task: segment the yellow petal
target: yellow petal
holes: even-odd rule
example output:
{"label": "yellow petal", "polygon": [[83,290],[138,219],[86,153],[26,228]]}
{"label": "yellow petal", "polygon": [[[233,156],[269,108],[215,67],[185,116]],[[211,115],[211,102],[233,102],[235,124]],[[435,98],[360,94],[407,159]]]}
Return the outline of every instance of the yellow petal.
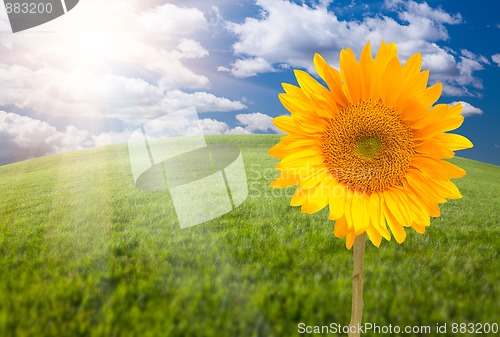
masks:
{"label": "yellow petal", "polygon": [[377,228],[381,234],[386,240],[390,241],[391,237],[391,236],[387,228],[386,223],[384,208],[385,208],[384,203],[384,197],[382,193],[378,194],[377,195],[379,200],[380,214],[379,223]]}
{"label": "yellow petal", "polygon": [[319,145],[319,139],[312,139],[304,136],[299,138],[296,137],[292,138],[288,138],[291,136],[284,136],[286,137],[281,137],[280,142],[275,145],[268,151],[269,155],[279,158],[283,158],[298,151],[307,150],[315,150],[319,152],[323,152]]}
{"label": "yellow petal", "polygon": [[300,87],[287,83],[281,83],[282,86],[286,94],[296,95],[297,96],[301,96],[305,95],[301,89]]}
{"label": "yellow petal", "polygon": [[362,78],[363,84],[361,99],[366,100],[374,97],[370,96],[373,95],[374,88],[372,88],[376,80],[376,75],[375,71],[374,63],[371,52],[370,42],[368,42],[363,49],[360,56],[360,67]]}
{"label": "yellow petal", "polygon": [[346,189],[345,205],[344,213],[348,226],[349,230],[354,230],[353,224],[352,213],[352,204],[353,194],[351,190],[350,189]]}
{"label": "yellow petal", "polygon": [[335,101],[337,106],[345,107],[349,104],[348,100],[344,93],[342,89],[342,78],[340,73],[335,69],[328,65],[322,56],[318,54],[315,54],[314,59],[314,64],[315,68],[319,75],[327,84],[330,90],[330,93]]}
{"label": "yellow petal", "polygon": [[335,102],[329,91],[315,80],[312,76],[305,72],[300,70],[295,70],[294,72],[298,82],[301,88],[305,91],[312,97],[320,102],[324,105],[325,109],[316,109],[315,112],[319,115],[323,117],[330,118],[333,116],[333,112],[338,112],[337,107]]}
{"label": "yellow petal", "polygon": [[462,103],[460,101],[452,106],[448,105],[448,108],[446,113],[446,117],[448,118],[457,117],[461,116],[461,115],[463,111]]}
{"label": "yellow petal", "polygon": [[305,150],[309,149],[312,150],[321,151],[321,147],[320,149],[318,142],[319,143],[317,139],[307,139],[303,138],[303,139],[287,143],[283,145],[283,151],[291,152],[295,152],[299,150]]}
{"label": "yellow petal", "polygon": [[410,165],[415,168],[419,170],[429,178],[432,179],[437,179],[446,180],[450,178],[448,174],[440,164],[435,160],[429,157],[417,154],[413,156]]}
{"label": "yellow petal", "polygon": [[428,139],[432,138],[441,133],[448,131],[453,130],[459,127],[463,123],[464,117],[459,115],[458,117],[454,117],[446,119],[430,124],[425,127],[414,132],[414,139]]}
{"label": "yellow petal", "polygon": [[352,231],[348,231],[346,235],[346,247],[347,249],[351,249],[354,243],[355,239],[355,235]]}
{"label": "yellow petal", "polygon": [[404,193],[408,200],[408,205],[413,221],[419,224],[426,226],[430,224],[429,214],[425,205],[421,202],[416,197],[409,189],[405,189],[397,187],[397,189],[400,189],[402,193]]}
{"label": "yellow petal", "polygon": [[379,247],[381,243],[382,239],[382,237],[380,233],[372,226],[369,226],[366,230],[367,233],[369,238],[373,244],[377,247]]}
{"label": "yellow petal", "polygon": [[392,43],[388,45],[383,41],[382,41],[379,49],[374,60],[374,73],[376,73],[375,78],[374,85],[369,89],[373,91],[373,95],[370,96],[377,101],[381,96],[381,87],[385,80],[383,76],[385,69],[390,60],[397,57],[397,50],[395,44]]}
{"label": "yellow petal", "polygon": [[397,57],[397,49],[395,44],[393,43],[387,44],[383,41],[382,41],[379,49],[375,58],[376,63],[377,62],[381,64],[379,65],[385,66],[389,60],[390,60],[395,57]]}
{"label": "yellow petal", "polygon": [[399,202],[398,201],[398,206],[400,210],[403,214],[407,214],[408,216],[407,222],[402,224],[404,226],[410,226],[410,223],[414,220],[410,202],[404,192],[399,187],[395,187],[391,189],[391,191],[396,197]]}
{"label": "yellow petal", "polygon": [[406,237],[406,233],[403,227],[396,219],[387,207],[385,209],[385,216],[390,229],[398,243],[403,243]]}
{"label": "yellow petal", "polygon": [[327,171],[325,168],[322,168],[318,169],[312,170],[311,174],[305,178],[301,180],[301,184],[302,188],[306,189],[314,187],[324,181],[326,174],[327,176]]}
{"label": "yellow petal", "polygon": [[304,151],[297,152],[290,155],[281,160],[276,166],[276,168],[280,169],[295,168],[311,166],[323,163],[324,159],[321,153],[315,150],[302,150]]}
{"label": "yellow petal", "polygon": [[287,171],[281,171],[280,175],[277,178],[274,182],[270,184],[270,187],[277,188],[284,188],[297,185],[299,182],[299,178]]}
{"label": "yellow petal", "polygon": [[402,85],[402,90],[400,95],[396,104],[397,112],[398,110],[405,121],[416,121],[426,117],[428,114],[428,110],[429,106],[423,103],[426,99],[426,87],[429,75],[429,71],[427,70],[420,73],[412,79],[408,79],[408,82]]}
{"label": "yellow petal", "polygon": [[281,137],[280,138],[280,142],[284,143],[285,144],[290,144],[298,141],[307,140],[313,140],[317,143],[319,144],[319,140],[322,138],[319,138],[315,135],[297,134],[293,134],[295,135],[285,135]]}
{"label": "yellow petal", "polygon": [[420,142],[415,145],[414,149],[419,153],[426,154],[433,157],[438,158],[451,158],[454,156],[454,152],[447,146],[438,140],[434,138],[428,139]]}
{"label": "yellow petal", "polygon": [[344,82],[346,96],[350,99],[350,102],[359,102],[361,99],[363,88],[363,83],[361,75],[360,67],[350,49],[346,49],[341,51],[340,56],[340,66],[341,72],[345,80],[345,84]]}
{"label": "yellow petal", "polygon": [[379,193],[372,193],[369,198],[369,202],[368,205],[369,209],[370,221],[374,229],[376,229],[382,236],[388,240],[390,240],[390,234],[387,229],[385,225],[385,219],[381,210],[382,206],[380,200]]}
{"label": "yellow petal", "polygon": [[273,119],[273,124],[279,129],[284,132],[288,134],[295,133],[297,130],[297,125],[295,121],[289,116],[280,116]]}
{"label": "yellow petal", "polygon": [[299,186],[292,197],[290,202],[290,206],[301,206],[307,199],[307,191],[304,190]]}
{"label": "yellow petal", "polygon": [[383,74],[383,81],[381,89],[381,97],[384,102],[387,106],[394,107],[399,97],[401,90],[402,72],[402,68],[400,63],[397,58],[393,58],[387,65]]}
{"label": "yellow petal", "polygon": [[403,67],[403,77],[406,78],[414,76],[419,74],[421,69],[422,62],[422,58],[421,54],[418,52],[414,54],[407,60],[407,61]]}
{"label": "yellow petal", "polygon": [[[291,95],[282,93],[278,95],[279,100],[286,109],[292,113],[292,118],[296,121],[296,125],[301,129],[305,131],[319,132],[323,132],[326,127],[327,127],[329,120],[324,118],[316,113],[317,109],[317,106],[311,105],[306,99],[302,99],[296,96]],[[299,131],[296,129],[292,132],[296,133]]]}
{"label": "yellow petal", "polygon": [[457,134],[453,134],[445,133],[444,134],[440,134],[435,137],[438,140],[450,148],[450,149],[454,151],[466,149],[474,147],[471,141],[465,137]]}
{"label": "yellow petal", "polygon": [[354,193],[352,200],[351,213],[352,211],[352,218],[354,229],[354,234],[358,235],[364,232],[368,227],[370,223],[370,215],[368,209],[368,202],[367,198],[363,195],[358,195],[358,193]]}
{"label": "yellow petal", "polygon": [[378,193],[373,193],[369,196],[368,209],[369,213],[371,222],[375,227],[379,227],[380,221],[380,200],[378,196]]}
{"label": "yellow petal", "polygon": [[285,143],[280,142],[278,143],[272,147],[271,148],[268,152],[269,155],[273,157],[280,158],[286,157],[287,151],[284,150]]}
{"label": "yellow petal", "polygon": [[435,201],[433,197],[428,194],[425,194],[424,190],[420,190],[413,188],[409,185],[408,180],[403,180],[403,184],[405,189],[409,191],[409,197],[414,196],[415,203],[422,206],[427,212],[430,216],[437,217],[441,214],[438,206],[437,201]]}
{"label": "yellow petal", "polygon": [[311,214],[315,213],[319,211],[325,207],[328,203],[328,194],[324,192],[320,186],[314,189],[310,189],[306,192],[308,196],[307,200],[302,204],[301,211],[302,213]]}
{"label": "yellow petal", "polygon": [[316,53],[315,53],[313,61],[314,66],[319,76],[326,82],[327,76],[327,68],[330,67],[326,61],[320,54]]}
{"label": "yellow petal", "polygon": [[330,190],[329,208],[330,212],[329,217],[330,220],[336,220],[344,217],[345,209],[346,191],[344,186],[333,181],[329,184]]}
{"label": "yellow petal", "polygon": [[421,226],[426,227],[430,225],[430,217],[427,213],[427,212],[420,210],[418,210],[413,213],[417,216],[414,217],[414,223],[416,223]]}
{"label": "yellow petal", "polygon": [[[302,95],[286,93],[279,93],[278,97],[283,106],[294,116],[295,114],[299,113],[307,115],[315,115],[314,110],[314,105],[311,101],[309,97]],[[300,91],[302,89],[297,89]]]}
{"label": "yellow petal", "polygon": [[408,202],[404,194],[399,194],[396,189],[389,189],[384,191],[385,211],[385,215],[389,212],[394,216],[398,223],[404,226],[408,225],[409,226],[411,222],[409,213],[407,207],[405,207]]}
{"label": "yellow petal", "polygon": [[396,104],[397,111],[402,112],[401,108],[404,107],[403,102],[413,96],[419,96],[419,91],[424,91],[426,87],[425,84],[421,87],[418,85],[421,78],[420,69],[422,61],[421,55],[417,53],[412,55],[405,64],[402,69],[402,76],[400,85],[401,89],[400,95]]}
{"label": "yellow petal", "polygon": [[414,222],[415,223],[412,223],[411,227],[416,231],[421,234],[425,234],[425,226],[418,224]]}
{"label": "yellow petal", "polygon": [[444,181],[440,180],[430,180],[431,184],[433,185],[434,189],[438,191],[442,197],[447,198],[453,199],[457,199],[462,198],[462,196],[457,187],[452,182],[448,180]]}
{"label": "yellow petal", "polygon": [[407,173],[405,178],[407,179],[409,185],[417,194],[423,198],[427,198],[431,201],[438,203],[442,203],[447,201],[433,190],[432,185],[426,177],[420,171],[413,169],[408,169]]}
{"label": "yellow petal", "polygon": [[344,238],[348,230],[348,226],[345,217],[341,217],[335,221],[334,231],[334,235],[338,238]]}
{"label": "yellow petal", "polygon": [[429,111],[424,105],[419,102],[417,102],[414,107],[418,112],[409,110],[412,116],[408,118],[405,117],[409,127],[415,130],[419,130],[424,128],[431,124],[439,122],[447,118],[448,104],[438,104],[432,107]]}
{"label": "yellow petal", "polygon": [[461,168],[455,165],[443,160],[438,161],[438,162],[444,169],[448,174],[450,178],[460,178],[466,175],[466,171]]}
{"label": "yellow petal", "polygon": [[328,126],[329,120],[325,119],[314,113],[307,112],[307,113],[300,112],[292,113],[292,117],[296,120],[298,127],[306,132],[306,134],[310,136],[311,133],[323,133]]}
{"label": "yellow petal", "polygon": [[427,99],[427,103],[429,107],[437,101],[441,95],[442,89],[442,83],[437,83],[427,89],[426,92]]}

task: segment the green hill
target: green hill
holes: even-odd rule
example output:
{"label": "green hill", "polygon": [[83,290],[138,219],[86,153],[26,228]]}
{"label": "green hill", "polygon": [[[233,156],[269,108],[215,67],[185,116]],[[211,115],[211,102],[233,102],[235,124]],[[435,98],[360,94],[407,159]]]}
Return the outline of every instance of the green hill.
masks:
{"label": "green hill", "polygon": [[[308,216],[287,205],[293,190],[272,190],[267,187],[277,173],[272,169],[277,160],[267,156],[267,149],[278,141],[277,135],[209,136],[209,142],[234,144],[242,149],[250,187],[248,199],[234,211],[205,224],[182,230],[178,226],[171,200],[167,193],[145,191],[135,188],[130,169],[126,144],[104,147],[45,157],[0,167],[0,336],[298,336],[298,324],[315,325],[348,324],[350,316],[352,251],[346,251],[344,241],[333,238],[333,223],[327,220],[327,210]],[[452,161],[467,170],[467,176],[455,182],[463,194],[462,200],[453,200],[441,206],[442,216],[434,220],[424,237],[410,230],[404,245],[384,241],[379,249],[368,243],[366,252],[364,321],[383,326],[433,326],[447,324],[447,333],[439,336],[453,336],[452,323],[500,323],[500,263],[498,259],[500,248],[500,167],[455,157]],[[416,333],[407,336],[431,335]]]}

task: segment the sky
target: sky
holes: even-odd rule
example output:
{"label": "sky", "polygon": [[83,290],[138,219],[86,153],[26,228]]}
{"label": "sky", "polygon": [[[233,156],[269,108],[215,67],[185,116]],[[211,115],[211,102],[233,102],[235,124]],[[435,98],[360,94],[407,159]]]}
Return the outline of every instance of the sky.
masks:
{"label": "sky", "polygon": [[430,83],[443,82],[443,94],[438,103],[463,103],[464,124],[456,132],[466,136],[474,143],[474,148],[457,152],[460,156],[500,165],[500,111],[500,46],[500,5],[496,0],[472,1],[412,1],[389,0],[375,1],[335,0],[300,1],[274,0],[165,1],[157,0],[80,0],[79,4],[64,16],[40,26],[13,35],[4,7],[0,5],[0,165],[67,151],[126,142],[131,132],[144,123],[180,109],[193,106],[197,109],[204,133],[212,134],[277,133],[271,118],[289,113],[279,103],[282,82],[296,84],[292,69],[304,69],[317,77],[312,64],[314,54],[318,52],[334,67],[338,67],[340,49],[351,48],[357,56],[369,40],[374,53],[382,40],[397,43],[399,58],[404,62],[418,51],[423,55],[423,69],[430,69]]}

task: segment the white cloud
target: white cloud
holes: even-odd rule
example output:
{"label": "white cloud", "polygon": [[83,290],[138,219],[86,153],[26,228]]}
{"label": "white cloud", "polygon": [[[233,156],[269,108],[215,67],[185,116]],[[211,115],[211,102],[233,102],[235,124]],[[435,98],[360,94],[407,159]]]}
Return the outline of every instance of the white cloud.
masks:
{"label": "white cloud", "polygon": [[88,132],[77,129],[75,126],[71,125],[66,128],[64,132],[59,131],[54,127],[45,122],[39,120],[9,112],[0,111],[0,142],[2,145],[2,151],[0,151],[0,165],[16,161],[23,160],[55,153],[64,152],[82,148],[82,144],[88,135]]}
{"label": "white cloud", "polygon": [[463,101],[455,101],[449,104],[449,105],[453,106],[454,105],[461,102],[462,104],[462,114],[464,117],[468,117],[476,115],[482,115],[483,113],[483,111],[479,108],[475,107],[468,103]]}
{"label": "white cloud", "polygon": [[244,128],[239,126],[236,127],[231,129],[226,133],[229,134],[249,134],[250,132]]}
{"label": "white cloud", "polygon": [[[64,131],[59,131],[53,126],[43,121],[14,113],[0,111],[0,143],[2,147],[0,154],[0,165],[47,155],[86,148],[125,143],[129,140],[130,131],[118,132],[105,132],[95,135],[91,135],[86,131],[81,130],[72,125],[67,126]],[[157,133],[162,137],[173,136],[180,132],[186,135],[200,135],[200,126],[204,134],[248,134],[259,130],[266,131],[266,124],[271,117],[258,113],[246,115],[238,115],[238,119],[246,127],[238,126],[233,128],[224,122],[209,118],[201,119],[197,121],[174,115],[155,125],[149,124],[150,137]],[[260,119],[264,121],[263,125],[258,124]]]}
{"label": "white cloud", "polygon": [[[193,8],[188,8],[178,7],[172,4],[159,4],[153,8],[149,8],[142,12],[139,18],[139,21],[142,26],[147,28],[148,31],[174,35],[181,35],[193,33],[200,29],[205,29],[208,27],[208,23],[204,15],[200,10]],[[116,0],[115,5],[119,2]],[[109,0],[106,2],[114,2]]]}
{"label": "white cloud", "polygon": [[264,58],[260,57],[255,57],[257,58],[240,59],[234,62],[231,66],[231,73],[236,77],[244,78],[245,77],[255,76],[259,73],[274,72],[275,70],[271,64],[267,62]]}
{"label": "white cloud", "polygon": [[100,74],[84,69],[77,69],[66,72],[56,68],[44,68],[33,70],[17,65],[8,66],[0,64],[0,104],[13,104],[20,108],[30,108],[43,114],[63,116],[83,115],[88,116],[113,116],[127,115],[130,108],[141,106],[145,107],[152,106],[161,101],[163,95],[159,87],[151,84],[142,79],[108,74]]}
{"label": "white cloud", "polygon": [[466,49],[462,49],[461,51],[462,55],[470,59],[476,60],[481,63],[486,64],[491,64],[487,58],[482,55],[478,55]]}
{"label": "white cloud", "polygon": [[130,136],[130,132],[103,132],[98,135],[94,135],[90,137],[90,141],[84,143],[86,147],[96,147],[114,144],[119,144],[127,142]]}
{"label": "white cloud", "polygon": [[272,117],[259,112],[244,114],[237,114],[236,118],[241,125],[234,128],[231,128],[227,123],[213,119],[201,119],[200,121],[204,134],[247,134],[259,132],[280,132],[274,125],[272,122]]}
{"label": "white cloud", "polygon": [[244,125],[244,129],[251,133],[258,131],[267,132],[269,131],[280,132],[272,122],[273,118],[271,116],[258,112],[247,114],[237,114],[236,118],[240,123]]}
{"label": "white cloud", "polygon": [[232,70],[228,68],[223,66],[218,66],[217,69],[217,71],[222,72],[229,72]]}
{"label": "white cloud", "polygon": [[208,51],[202,47],[200,43],[197,41],[190,39],[182,38],[177,48],[177,50],[181,52],[182,56],[186,58],[200,58],[209,55]]}
{"label": "white cloud", "polygon": [[451,15],[440,8],[436,9],[429,6],[426,2],[418,3],[414,1],[410,1],[406,3],[402,1],[395,2],[387,2],[388,7],[395,9],[406,10],[406,11],[401,12],[400,16],[408,19],[404,20],[410,21],[416,17],[431,19],[433,22],[451,24],[458,24],[462,22],[462,18],[459,12],[457,15]]}
{"label": "white cloud", "polygon": [[500,67],[500,54],[495,54],[491,56],[492,61],[496,63],[498,67],[499,65]]}
{"label": "white cloud", "polygon": [[207,119],[201,119],[200,122],[204,134],[208,135],[213,134],[246,134],[250,133],[250,132],[241,127],[231,128],[227,123],[213,119],[205,118]]}
{"label": "white cloud", "polygon": [[200,122],[204,134],[223,134],[227,133],[230,128],[228,124],[224,122],[213,119],[205,118],[207,119],[201,119]]}
{"label": "white cloud", "polygon": [[478,95],[470,91],[468,87],[475,89],[483,89],[482,80],[475,76],[474,73],[484,69],[484,64],[489,64],[489,61],[483,56],[475,54],[467,50],[462,50],[460,56],[453,56],[452,51],[448,51],[439,47],[435,52],[424,54],[423,61],[423,68],[431,69],[431,73],[433,82],[439,81],[443,81],[443,91],[445,95],[452,96],[476,96]]}
{"label": "white cloud", "polygon": [[375,50],[383,39],[387,42],[393,41],[397,43],[400,57],[404,60],[416,52],[421,52],[423,56],[423,68],[431,68],[431,82],[445,81],[450,88],[445,94],[457,94],[474,95],[472,91],[462,88],[470,85],[474,90],[483,88],[481,82],[474,75],[487,61],[484,57],[467,54],[457,56],[451,51],[439,46],[436,42],[447,40],[449,36],[445,25],[452,25],[462,23],[461,14],[450,14],[439,8],[432,8],[426,2],[418,3],[414,1],[386,1],[386,8],[391,11],[397,13],[399,21],[385,15],[366,16],[361,20],[345,21],[340,19],[324,5],[309,6],[301,5],[285,0],[256,0],[257,5],[261,8],[261,14],[258,18],[248,17],[242,23],[226,22],[226,28],[238,38],[233,45],[233,52],[239,58],[230,66],[234,75],[241,77],[274,71],[283,68],[285,64],[298,68],[304,68],[313,73],[312,58],[314,52],[320,52],[333,66],[338,66],[338,56],[341,49],[348,47],[358,54],[369,40]]}
{"label": "white cloud", "polygon": [[474,96],[474,94],[471,94],[469,90],[465,87],[461,86],[451,85],[444,83],[443,86],[443,90],[442,88],[443,95],[450,96]]}
{"label": "white cloud", "polygon": [[34,71],[18,66],[0,66],[0,77],[5,80],[0,82],[0,102],[14,102],[20,108],[29,108],[53,115],[64,116],[82,115],[87,116],[105,116],[119,118],[132,122],[137,119],[136,125],[145,119],[155,117],[190,106],[195,106],[199,112],[216,111],[221,112],[241,110],[247,107],[243,103],[204,92],[187,93],[180,90],[163,91],[157,86],[151,84],[142,79],[119,76],[111,74],[99,75],[87,70],[79,69],[67,72],[63,72],[53,68]]}
{"label": "white cloud", "polygon": [[203,92],[186,93],[179,90],[174,90],[168,92],[163,99],[161,106],[166,111],[173,111],[192,106],[195,106],[197,111],[201,113],[206,112],[224,112],[240,110],[247,107],[239,101],[232,101],[223,97],[219,97],[209,93]]}

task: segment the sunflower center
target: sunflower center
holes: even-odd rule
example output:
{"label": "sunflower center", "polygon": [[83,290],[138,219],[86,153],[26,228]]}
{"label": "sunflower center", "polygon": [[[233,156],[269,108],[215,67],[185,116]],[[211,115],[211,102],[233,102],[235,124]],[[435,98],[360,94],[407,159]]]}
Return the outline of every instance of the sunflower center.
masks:
{"label": "sunflower center", "polygon": [[359,139],[356,145],[356,149],[357,153],[363,157],[368,158],[372,158],[378,153],[381,148],[382,144],[381,140],[378,137],[374,136],[364,136],[360,139]]}
{"label": "sunflower center", "polygon": [[385,105],[380,101],[368,100],[356,103],[352,103],[340,110],[338,114],[333,118],[322,136],[322,145],[324,161],[330,171],[338,180],[354,190],[370,193],[380,191],[395,185],[400,185],[410,164],[411,158],[414,153],[412,135],[411,130],[401,119],[396,110]]}

